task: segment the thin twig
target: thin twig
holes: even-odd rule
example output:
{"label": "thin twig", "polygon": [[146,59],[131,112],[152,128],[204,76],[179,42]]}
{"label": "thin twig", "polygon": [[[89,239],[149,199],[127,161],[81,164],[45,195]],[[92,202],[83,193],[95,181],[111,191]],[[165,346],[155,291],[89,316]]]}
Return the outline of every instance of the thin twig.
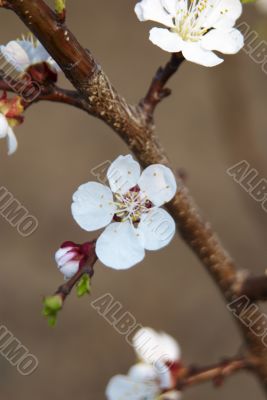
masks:
{"label": "thin twig", "polygon": [[173,53],[170,60],[164,67],[160,67],[152,81],[148,91],[144,99],[141,100],[140,105],[146,113],[150,116],[152,116],[154,112],[156,107],[159,103],[163,99],[171,94],[171,90],[169,88],[165,88],[166,84],[169,80],[177,71],[181,64],[184,60],[184,57],[179,53]]}
{"label": "thin twig", "polygon": [[[61,103],[69,105],[80,109],[89,113],[91,112],[86,101],[82,98],[78,92],[74,90],[70,90],[58,87],[57,85],[52,84],[50,85],[41,87],[41,93],[31,101],[22,100],[23,105],[25,109],[38,102],[43,101],[47,101]],[[13,93],[20,95],[20,93],[15,91],[13,88],[17,86],[14,85],[10,85],[6,82],[4,80],[0,80],[0,90]]]}
{"label": "thin twig", "polygon": [[253,361],[247,358],[243,357],[239,358],[228,359],[224,360],[217,364],[205,367],[199,367],[195,366],[179,369],[176,386],[176,390],[183,390],[191,386],[203,383],[207,381],[213,381],[215,385],[221,385],[225,379],[234,373],[243,370],[247,370],[252,369],[257,365]]}

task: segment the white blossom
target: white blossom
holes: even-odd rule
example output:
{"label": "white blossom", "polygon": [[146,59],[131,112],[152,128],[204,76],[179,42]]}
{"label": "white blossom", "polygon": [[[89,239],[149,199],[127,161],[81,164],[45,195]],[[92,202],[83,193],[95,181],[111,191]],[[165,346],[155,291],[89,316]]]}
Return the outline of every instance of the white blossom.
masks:
{"label": "white blossom", "polygon": [[8,120],[4,114],[0,113],[0,139],[4,138],[7,140],[8,154],[9,155],[13,154],[16,150],[17,148],[17,140],[12,128],[11,127],[8,122]]}
{"label": "white blossom", "polygon": [[27,68],[33,65],[44,62],[48,64],[51,69],[55,71],[59,71],[60,69],[58,65],[49,54],[40,42],[31,35],[28,36],[21,39],[11,41],[5,45],[0,45],[0,52],[10,64],[12,64],[15,69],[20,72],[26,72]]}
{"label": "white blossom", "polygon": [[163,332],[158,333],[154,330],[150,328],[142,328],[137,332],[133,338],[133,345],[136,353],[139,359],[143,362],[153,364],[171,362],[175,362],[180,359],[181,355],[180,347],[178,345],[175,339],[174,339],[169,335]]}
{"label": "white blossom", "polygon": [[144,259],[145,250],[157,250],[167,245],[171,240],[175,232],[175,223],[171,216],[163,209],[159,207],[172,199],[176,192],[177,188],[175,177],[170,169],[163,165],[157,164],[149,166],[141,174],[139,165],[130,155],[118,157],[110,166],[107,172],[107,176],[110,188],[98,182],[89,182],[80,186],[73,196],[72,213],[75,220],[82,228],[88,231],[93,231],[106,227],[96,242],[96,253],[101,262],[107,266],[116,269],[128,269]]}
{"label": "white blossom", "polygon": [[135,7],[135,11],[137,16],[140,21],[145,21],[149,20],[154,21],[166,26],[166,28],[161,28],[155,27],[150,30],[150,40],[165,51],[173,53],[182,52],[184,58],[190,61],[201,65],[210,67],[220,64],[223,60],[212,51],[218,51],[225,54],[235,54],[244,46],[244,40],[242,35],[234,26],[236,21],[240,16],[242,12],[242,5],[240,0],[141,0]]}
{"label": "white blossom", "polygon": [[[133,345],[137,355],[141,361],[130,368],[128,375],[117,375],[113,377],[107,385],[106,394],[108,400],[153,400],[157,399],[180,400],[180,393],[174,390],[175,384],[175,377],[173,376],[169,365],[179,363],[180,355],[180,349],[178,343],[171,337],[164,333],[158,333],[150,328],[143,328],[138,331],[133,340]],[[164,369],[159,369],[159,363],[155,363],[157,357],[160,357],[161,363],[165,362]],[[154,357],[147,359],[147,354],[153,349],[157,349]],[[149,338],[151,341],[149,344]]]}

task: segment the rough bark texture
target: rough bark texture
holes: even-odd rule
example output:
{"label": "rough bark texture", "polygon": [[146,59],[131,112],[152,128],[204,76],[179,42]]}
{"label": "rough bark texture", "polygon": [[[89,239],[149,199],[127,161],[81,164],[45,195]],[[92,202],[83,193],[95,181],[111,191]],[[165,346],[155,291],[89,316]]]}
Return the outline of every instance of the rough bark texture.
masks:
{"label": "rough bark texture", "polygon": [[[118,94],[101,68],[96,62],[88,50],[84,49],[65,25],[60,23],[55,13],[41,0],[4,0],[1,5],[14,11],[43,44],[57,62],[82,97],[81,102],[73,105],[83,109],[108,124],[127,144],[144,168],[153,163],[160,163],[170,166],[167,156],[155,133],[153,118],[153,112],[160,99],[159,93],[163,94],[162,98],[168,94],[164,89],[166,82],[177,69],[173,64],[167,64],[166,68],[173,67],[163,74],[164,80],[160,81],[160,74],[155,76],[145,101],[141,101],[139,105],[131,106]],[[178,179],[178,190],[174,199],[168,204],[167,208],[176,221],[178,230],[185,241],[204,265],[223,295],[227,304],[239,295],[236,289],[239,280],[239,275],[230,256],[226,252],[208,223],[203,221],[197,208],[182,181]],[[251,330],[235,318],[236,322],[243,333],[247,346],[248,353],[258,360],[254,369],[267,393],[267,350],[260,338],[250,331]],[[260,311],[251,317],[255,321],[260,315]],[[51,96],[50,100],[58,101]],[[61,101],[68,103],[65,98]]]}

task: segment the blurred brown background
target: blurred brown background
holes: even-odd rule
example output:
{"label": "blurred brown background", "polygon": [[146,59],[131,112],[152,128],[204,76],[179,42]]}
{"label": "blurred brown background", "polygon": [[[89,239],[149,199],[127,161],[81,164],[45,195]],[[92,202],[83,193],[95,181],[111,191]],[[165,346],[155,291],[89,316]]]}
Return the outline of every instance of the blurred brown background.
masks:
{"label": "blurred brown background", "polygon": [[[177,338],[182,347],[184,361],[188,363],[208,364],[236,353],[240,346],[240,337],[228,311],[213,283],[202,266],[178,236],[167,249],[154,253],[149,253],[142,264],[126,272],[117,272],[98,264],[93,283],[92,297],[77,300],[74,293],[68,300],[55,329],[50,329],[41,314],[42,296],[52,293],[63,280],[53,260],[55,250],[64,240],[85,241],[92,237],[80,229],[71,217],[70,208],[72,194],[79,184],[93,179],[90,170],[105,160],[112,160],[120,154],[127,154],[127,148],[115,134],[101,122],[77,110],[61,105],[42,103],[29,109],[24,124],[16,130],[20,148],[12,158],[6,155],[5,142],[1,141],[1,182],[39,221],[39,229],[30,238],[23,238],[4,219],[0,220],[1,238],[0,320],[39,360],[39,368],[32,376],[22,377],[1,355],[0,360],[0,398],[4,400],[48,399],[69,400],[104,399],[105,385],[113,374],[125,373],[134,361],[134,352],[115,330],[91,308],[90,301],[107,292],[123,304],[125,311],[130,311],[141,324],[165,331]],[[238,264],[254,272],[263,272],[267,266],[266,229],[267,216],[258,204],[225,173],[227,168],[244,159],[259,171],[260,177],[267,178],[266,150],[267,146],[266,74],[243,51],[239,55],[226,57],[222,65],[212,70],[185,62],[170,84],[174,94],[158,108],[156,116],[158,133],[175,167],[184,167],[188,175],[188,184],[205,217],[209,219]],[[168,55],[148,41],[149,24],[140,24],[133,13],[134,0],[96,1],[68,0],[68,24],[84,45],[89,48],[100,62],[116,87],[133,103],[143,96],[156,68],[167,60]],[[210,383],[187,390],[183,399],[191,400],[224,399],[261,400],[265,398],[256,380],[251,375],[243,373],[230,379],[217,391]],[[9,12],[1,10],[1,43],[5,43],[26,31],[16,16]],[[248,5],[243,18],[253,27],[267,20]],[[68,85],[62,77],[62,84]]]}

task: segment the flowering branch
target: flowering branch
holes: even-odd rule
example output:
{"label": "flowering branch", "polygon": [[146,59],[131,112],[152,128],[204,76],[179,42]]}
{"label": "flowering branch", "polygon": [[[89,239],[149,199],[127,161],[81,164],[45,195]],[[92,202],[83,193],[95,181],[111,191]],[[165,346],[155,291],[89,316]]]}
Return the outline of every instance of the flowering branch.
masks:
{"label": "flowering branch", "polygon": [[176,386],[176,390],[183,390],[191,386],[203,383],[207,381],[213,381],[215,385],[221,385],[225,379],[234,373],[243,370],[251,370],[256,366],[255,361],[248,358],[243,357],[239,358],[228,359],[224,360],[217,364],[205,367],[201,367],[193,366],[180,369],[178,374]]}
{"label": "flowering branch", "polygon": [[[164,332],[159,333],[148,327],[142,328],[136,332],[132,339],[132,345],[139,362],[132,366],[127,375],[118,375],[112,378],[107,387],[107,397],[115,400],[119,398],[127,398],[120,395],[119,388],[122,386],[121,393],[126,394],[130,397],[131,393],[138,394],[140,391],[140,397],[135,397],[141,399],[142,392],[144,392],[144,387],[138,389],[137,383],[142,380],[149,382],[150,386],[163,395],[156,398],[163,399],[181,399],[178,393],[194,385],[200,384],[204,382],[211,381],[217,386],[221,385],[227,377],[241,370],[249,370],[253,371],[258,365],[258,360],[248,355],[236,355],[235,357],[223,359],[217,364],[201,367],[195,365],[185,366],[181,358],[181,353],[179,345],[173,338]],[[165,365],[164,372],[162,368],[155,368],[159,359],[159,355],[163,355],[162,360]],[[157,349],[154,355],[151,349]],[[155,398],[147,396],[148,399]],[[174,395],[178,391],[177,396]]]}
{"label": "flowering branch", "polygon": [[[87,104],[91,114],[102,120],[107,124],[122,138],[139,161],[145,167],[151,164],[161,164],[170,165],[164,149],[155,134],[153,119],[147,116],[153,112],[158,100],[168,93],[163,88],[167,81],[175,71],[175,68],[167,69],[169,72],[161,78],[153,80],[152,85],[149,91],[141,105],[131,106],[124,99],[114,88],[100,66],[96,62],[90,52],[82,47],[67,27],[59,24],[56,15],[43,0],[7,0],[1,5],[14,11],[31,31],[33,32],[62,69],[67,77]],[[181,180],[177,179],[179,189],[175,197],[167,206],[176,223],[181,236],[203,264],[222,293],[227,304],[236,298],[235,284],[238,280],[238,272],[232,260],[223,247],[208,223],[202,220],[198,209]],[[267,391],[267,350],[260,338],[255,335],[237,319],[235,320],[244,336],[249,352],[260,361],[256,368],[258,377]],[[253,323],[260,315],[260,311],[252,315]]]}

